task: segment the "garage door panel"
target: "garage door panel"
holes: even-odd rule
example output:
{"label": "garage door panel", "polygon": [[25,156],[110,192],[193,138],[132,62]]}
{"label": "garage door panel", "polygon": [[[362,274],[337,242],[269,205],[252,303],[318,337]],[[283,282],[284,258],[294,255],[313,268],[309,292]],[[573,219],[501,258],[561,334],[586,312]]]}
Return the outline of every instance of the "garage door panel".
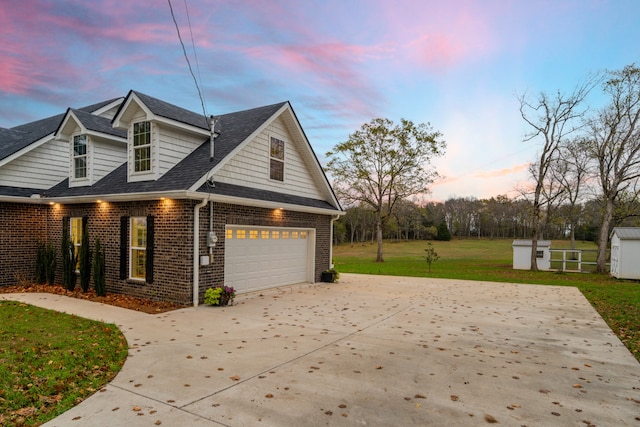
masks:
{"label": "garage door panel", "polygon": [[[309,253],[309,230],[296,229],[259,228],[247,226],[227,226],[228,231],[225,243],[225,284],[235,287],[239,291],[244,291],[282,285],[304,282],[308,281],[308,273],[311,269]],[[246,236],[246,238],[236,238],[239,236]],[[306,235],[307,238],[300,238]]]}

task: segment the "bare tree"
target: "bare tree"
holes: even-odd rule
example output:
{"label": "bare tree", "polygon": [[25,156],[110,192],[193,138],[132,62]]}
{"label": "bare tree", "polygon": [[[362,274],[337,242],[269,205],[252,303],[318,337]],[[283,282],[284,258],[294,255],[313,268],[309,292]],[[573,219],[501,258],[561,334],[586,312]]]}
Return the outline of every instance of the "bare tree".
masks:
{"label": "bare tree", "polygon": [[553,167],[552,173],[561,186],[563,190],[566,218],[568,222],[570,233],[571,249],[575,249],[575,230],[581,209],[580,201],[583,196],[583,190],[589,175],[589,168],[591,160],[588,150],[587,140],[581,138],[577,138],[568,142],[560,148],[558,158]]}
{"label": "bare tree", "polygon": [[376,213],[376,234],[378,246],[376,262],[383,262],[383,229],[397,201],[418,193],[425,193],[437,173],[429,167],[431,158],[442,154],[446,146],[439,132],[432,130],[430,124],[417,124],[402,118],[400,125],[395,125],[391,120],[379,118],[361,126],[361,129],[350,135],[348,141],[337,144],[332,151],[327,153],[328,160],[327,169],[334,179],[334,187],[339,197],[348,204],[364,203],[370,206]]}
{"label": "bare tree", "polygon": [[564,140],[581,127],[586,110],[582,105],[587,95],[597,82],[592,77],[587,82],[577,86],[571,94],[567,95],[558,91],[554,97],[543,92],[531,99],[524,94],[518,97],[520,104],[520,112],[523,119],[533,130],[525,136],[524,141],[540,141],[541,149],[533,172],[535,183],[533,198],[531,233],[532,240],[531,269],[537,271],[536,253],[541,213],[541,208],[544,203],[543,197],[544,184],[548,177],[550,168],[557,151]]}
{"label": "bare tree", "polygon": [[625,67],[621,70],[609,72],[603,90],[609,97],[609,104],[601,110],[595,119],[591,121],[591,142],[590,151],[597,163],[599,183],[604,205],[598,244],[597,271],[606,272],[606,251],[616,203],[623,194],[638,198],[640,172],[640,69],[633,64]]}

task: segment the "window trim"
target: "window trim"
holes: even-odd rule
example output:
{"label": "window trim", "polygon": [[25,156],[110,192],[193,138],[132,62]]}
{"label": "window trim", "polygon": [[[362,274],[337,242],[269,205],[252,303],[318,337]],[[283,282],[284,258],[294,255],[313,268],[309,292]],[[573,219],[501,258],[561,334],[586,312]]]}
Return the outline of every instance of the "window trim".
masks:
{"label": "window trim", "polygon": [[[285,171],[286,145],[287,145],[285,141],[281,139],[271,136],[269,140],[269,178],[271,181],[284,182]],[[281,143],[281,149],[274,153],[274,144],[278,145],[276,144]],[[276,164],[280,165],[281,170],[275,170],[273,166]]]}
{"label": "window trim", "polygon": [[[148,225],[146,216],[131,216],[129,219],[129,234],[128,238],[129,246],[128,250],[129,260],[129,268],[128,275],[130,280],[137,281],[147,281],[146,267],[148,240]],[[144,220],[144,233],[145,247],[134,245],[134,225],[135,221],[140,219]],[[136,259],[134,257],[134,250],[139,251],[144,251],[145,261],[145,267],[143,270],[143,277],[134,276],[134,263]]]}
{"label": "window trim", "polygon": [[[71,142],[71,156],[72,172],[71,176],[74,181],[79,181],[88,179],[89,175],[89,136],[83,133],[72,135]],[[76,154],[76,144],[82,136],[84,140],[84,154]],[[84,176],[77,176],[78,169],[77,167],[76,160],[84,160]]]}
{"label": "window trim", "polygon": [[[131,134],[132,164],[133,162],[132,173],[135,174],[143,174],[152,173],[153,168],[152,149],[153,142],[152,137],[152,133],[153,127],[151,121],[147,120],[132,123]],[[138,159],[136,153],[141,151],[145,149],[148,153],[148,157]],[[137,169],[142,162],[148,163],[148,169]],[[136,128],[143,124],[147,129],[136,132]],[[136,144],[136,138],[139,142],[143,135],[145,140],[141,145],[140,143]]]}

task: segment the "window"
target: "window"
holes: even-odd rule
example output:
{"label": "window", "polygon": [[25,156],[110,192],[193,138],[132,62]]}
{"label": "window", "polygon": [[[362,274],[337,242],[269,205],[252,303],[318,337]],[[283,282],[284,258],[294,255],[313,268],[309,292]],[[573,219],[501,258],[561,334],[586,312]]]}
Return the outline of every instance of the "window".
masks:
{"label": "window", "polygon": [[73,174],[74,178],[78,179],[87,177],[87,135],[81,134],[73,137]]}
{"label": "window", "polygon": [[82,241],[83,225],[83,217],[71,217],[70,220],[70,238],[73,245],[76,256],[78,257],[76,265],[76,270],[80,269],[79,268],[79,253]]}
{"label": "window", "polygon": [[284,181],[284,159],[285,145],[284,141],[271,137],[270,148],[270,179],[280,181]]}
{"label": "window", "polygon": [[537,250],[536,253],[536,258],[544,258],[544,252],[541,250]]}
{"label": "window", "polygon": [[270,234],[269,230],[261,230],[261,238],[264,239],[269,239]]}
{"label": "window", "polygon": [[258,239],[258,230],[250,230],[249,233],[249,239]]}
{"label": "window", "polygon": [[151,171],[151,124],[148,120],[144,122],[134,123],[133,128],[133,139],[134,161],[134,172],[140,172]]}
{"label": "window", "polygon": [[246,230],[240,230],[240,229],[236,231],[236,238],[239,239],[245,239],[246,237]]}
{"label": "window", "polygon": [[226,239],[233,239],[233,230],[231,229],[227,229],[226,232]]}
{"label": "window", "polygon": [[130,278],[135,279],[146,279],[146,272],[147,228],[147,217],[131,217],[130,250]]}

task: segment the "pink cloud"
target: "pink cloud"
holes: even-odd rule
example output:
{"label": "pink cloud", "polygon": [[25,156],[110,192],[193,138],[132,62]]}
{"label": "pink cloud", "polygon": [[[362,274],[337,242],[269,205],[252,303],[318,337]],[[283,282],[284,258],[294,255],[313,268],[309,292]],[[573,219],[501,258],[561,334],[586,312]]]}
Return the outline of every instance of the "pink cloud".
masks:
{"label": "pink cloud", "polygon": [[530,164],[531,163],[525,163],[523,164],[515,165],[511,167],[487,172],[479,172],[473,175],[479,178],[493,178],[502,177],[519,173],[527,170]]}

